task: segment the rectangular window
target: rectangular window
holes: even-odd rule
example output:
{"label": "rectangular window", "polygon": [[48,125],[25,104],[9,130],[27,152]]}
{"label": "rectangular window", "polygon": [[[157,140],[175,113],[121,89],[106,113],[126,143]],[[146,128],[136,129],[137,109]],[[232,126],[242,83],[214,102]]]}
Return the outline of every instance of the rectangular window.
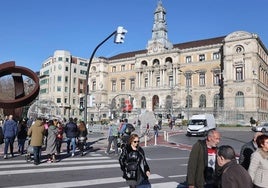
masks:
{"label": "rectangular window", "polygon": [[58,76],[57,79],[58,82],[61,82],[62,81],[62,77],[60,76]]}
{"label": "rectangular window", "polygon": [[145,81],[144,83],[144,87],[147,88],[148,86],[148,78],[145,78],[144,82]]}
{"label": "rectangular window", "polygon": [[66,62],[69,62],[69,58],[66,58]]}
{"label": "rectangular window", "polygon": [[75,69],[74,67],[74,73],[78,72],[77,71],[76,67]]}
{"label": "rectangular window", "polygon": [[156,80],[156,87],[159,87],[160,85],[160,77],[157,77]]}
{"label": "rectangular window", "polygon": [[214,73],[213,82],[214,85],[220,85],[220,73]]}
{"label": "rectangular window", "polygon": [[169,87],[173,87],[173,76],[169,76]]}
{"label": "rectangular window", "polygon": [[73,93],[77,92],[76,91],[76,88],[73,88]]}
{"label": "rectangular window", "polygon": [[121,80],[121,91],[125,91],[126,89],[125,80]]}
{"label": "rectangular window", "polygon": [[62,61],[62,57],[58,57],[58,61]]}
{"label": "rectangular window", "polygon": [[192,78],[191,73],[186,73],[185,78],[186,76],[186,87],[191,87],[192,85]]}
{"label": "rectangular window", "polygon": [[116,66],[113,66],[112,68],[112,72],[116,72]]}
{"label": "rectangular window", "polygon": [[200,54],[199,57],[199,61],[205,61],[205,54]]}
{"label": "rectangular window", "polygon": [[116,81],[113,80],[112,83],[112,91],[115,92],[116,90]]}
{"label": "rectangular window", "polygon": [[65,76],[65,83],[68,83],[68,76]]}
{"label": "rectangular window", "polygon": [[121,71],[125,71],[125,65],[121,65]]}
{"label": "rectangular window", "polygon": [[219,54],[220,53],[217,52],[213,53],[213,60],[216,60],[220,58],[219,55]]}
{"label": "rectangular window", "polygon": [[199,75],[199,85],[201,86],[205,86],[205,73],[203,72],[202,71]]}
{"label": "rectangular window", "polygon": [[68,91],[68,87],[64,87],[66,88],[64,89],[67,94]]}
{"label": "rectangular window", "polygon": [[135,81],[136,80],[132,79],[130,81],[130,88],[132,91],[135,90]]}
{"label": "rectangular window", "polygon": [[67,102],[67,98],[64,98],[64,103],[67,104],[68,100]]}
{"label": "rectangular window", "polygon": [[61,87],[59,86],[57,86],[57,92],[61,92]]}
{"label": "rectangular window", "polygon": [[61,98],[57,98],[56,101],[58,104],[61,103]]}
{"label": "rectangular window", "polygon": [[236,70],[236,81],[240,81],[244,80],[243,73],[243,68],[241,67],[237,67]]}
{"label": "rectangular window", "polygon": [[192,57],[190,56],[186,56],[186,63],[191,63],[192,61]]}

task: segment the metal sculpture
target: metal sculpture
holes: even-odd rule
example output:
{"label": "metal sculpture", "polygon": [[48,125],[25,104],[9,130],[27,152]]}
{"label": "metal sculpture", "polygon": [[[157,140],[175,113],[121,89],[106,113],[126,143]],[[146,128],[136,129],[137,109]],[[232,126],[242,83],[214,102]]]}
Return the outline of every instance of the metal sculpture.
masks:
{"label": "metal sculpture", "polygon": [[[19,66],[15,66],[15,62],[14,61],[11,61],[0,64],[0,77],[2,77],[8,75],[12,75],[14,83],[15,94],[14,99],[0,99],[0,108],[4,108],[4,113],[5,115],[12,114],[16,118],[22,117],[21,116],[22,109],[21,107],[25,106],[30,103],[38,96],[40,88],[39,83],[39,79],[36,73],[35,73],[31,70],[27,68]],[[35,86],[31,92],[27,95],[25,95],[23,79],[22,75],[28,76],[30,78],[35,82]]]}

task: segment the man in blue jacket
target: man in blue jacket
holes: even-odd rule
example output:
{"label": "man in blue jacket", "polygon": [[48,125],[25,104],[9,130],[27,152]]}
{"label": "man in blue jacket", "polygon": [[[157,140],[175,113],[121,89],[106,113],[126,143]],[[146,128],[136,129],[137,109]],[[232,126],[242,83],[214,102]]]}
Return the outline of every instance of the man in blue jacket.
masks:
{"label": "man in blue jacket", "polygon": [[70,118],[68,123],[66,124],[65,128],[65,132],[67,139],[67,153],[70,153],[70,143],[72,147],[72,158],[75,154],[76,144],[76,139],[78,132],[77,124],[74,122],[73,118]]}
{"label": "man in blue jacket", "polygon": [[8,146],[10,146],[10,153],[12,157],[14,156],[13,149],[15,139],[17,135],[18,130],[17,123],[13,120],[13,116],[11,115],[10,114],[8,120],[5,121],[3,128],[4,140],[5,144],[4,151],[4,159],[7,159],[8,157],[7,152],[8,154]]}

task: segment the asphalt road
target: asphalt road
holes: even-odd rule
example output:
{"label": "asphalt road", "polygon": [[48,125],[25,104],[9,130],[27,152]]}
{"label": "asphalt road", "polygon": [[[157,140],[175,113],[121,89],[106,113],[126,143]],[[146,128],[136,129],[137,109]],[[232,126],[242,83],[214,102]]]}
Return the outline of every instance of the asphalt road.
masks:
{"label": "asphalt road", "polygon": [[[61,155],[61,160],[51,164],[47,163],[45,153],[43,153],[43,163],[37,166],[33,165],[32,162],[26,163],[24,156],[21,156],[16,153],[14,158],[6,159],[0,158],[0,187],[40,188],[53,187],[94,187],[98,188],[123,187],[127,187],[124,180],[118,163],[118,157],[113,155],[107,155],[104,153],[107,143],[105,133],[93,134],[89,134],[89,141],[88,139],[89,149],[84,157],[78,154],[74,157],[70,157],[64,150]],[[144,148],[148,162],[150,166],[152,174],[150,180],[152,188],[161,188],[165,187],[172,188],[179,188],[181,183],[185,181],[188,158],[191,147],[198,139],[204,139],[204,137],[186,137],[185,130],[176,129],[172,132],[167,128],[161,132],[156,145],[153,139],[149,140],[146,146],[141,146]],[[234,147],[238,154],[243,143],[250,141],[254,133],[248,128],[218,128],[222,135],[222,139],[220,145],[224,144],[228,144]],[[162,136],[164,131],[169,132],[169,142],[166,142]],[[1,149],[4,147],[1,144]]]}

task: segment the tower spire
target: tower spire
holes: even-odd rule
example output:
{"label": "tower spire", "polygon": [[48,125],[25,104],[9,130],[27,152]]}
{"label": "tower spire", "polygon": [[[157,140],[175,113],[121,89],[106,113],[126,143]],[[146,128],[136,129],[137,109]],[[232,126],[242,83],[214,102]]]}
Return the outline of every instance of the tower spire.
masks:
{"label": "tower spire", "polygon": [[157,8],[156,9],[154,13],[154,22],[152,32],[152,40],[151,38],[148,42],[147,49],[149,50],[153,48],[154,49],[158,48],[159,49],[161,50],[166,49],[170,49],[173,47],[172,43],[168,41],[167,30],[166,15],[166,11],[163,6],[162,4],[162,0],[158,0]]}

